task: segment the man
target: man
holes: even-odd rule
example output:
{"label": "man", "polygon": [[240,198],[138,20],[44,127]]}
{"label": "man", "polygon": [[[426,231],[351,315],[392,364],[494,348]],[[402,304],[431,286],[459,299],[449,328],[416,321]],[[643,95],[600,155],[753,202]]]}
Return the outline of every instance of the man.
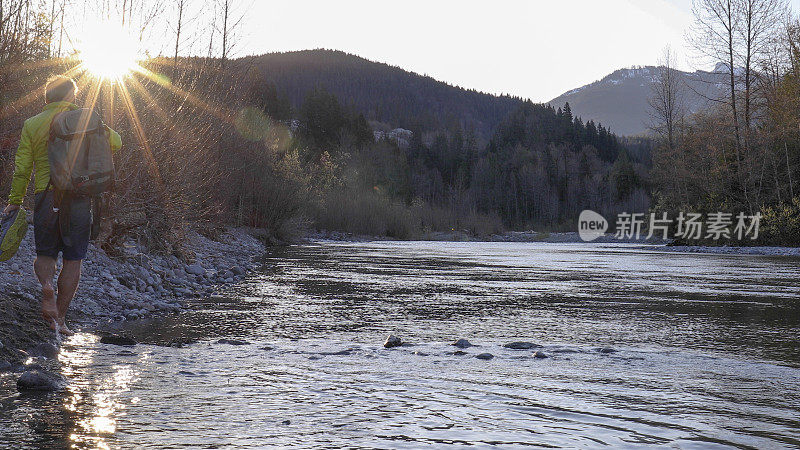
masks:
{"label": "man", "polygon": [[[51,124],[55,116],[64,111],[78,109],[73,103],[77,93],[77,86],[71,78],[59,76],[49,79],[45,88],[46,105],[41,113],[25,121],[15,160],[15,167],[8,205],[2,213],[6,214],[19,208],[24,198],[32,171],[35,167],[35,182],[34,232],[37,257],[34,263],[34,271],[42,287],[42,315],[53,329],[67,335],[73,334],[65,325],[65,315],[78,286],[80,278],[82,262],[86,255],[91,233],[92,214],[90,197],[72,196],[69,211],[69,238],[66,245],[60,230],[58,212],[53,209],[54,192],[50,183],[50,170],[47,151]],[[120,135],[109,129],[109,142],[113,152],[122,146]],[[53,284],[58,253],[62,253],[63,266],[58,278],[56,291]]]}

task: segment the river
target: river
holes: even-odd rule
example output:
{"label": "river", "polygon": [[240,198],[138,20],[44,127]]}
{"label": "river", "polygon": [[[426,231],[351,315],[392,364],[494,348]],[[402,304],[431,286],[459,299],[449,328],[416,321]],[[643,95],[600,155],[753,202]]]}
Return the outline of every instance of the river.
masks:
{"label": "river", "polygon": [[[116,330],[134,337],[141,343],[131,348],[100,344],[94,334],[80,333],[64,342],[59,360],[69,383],[63,392],[42,395],[18,394],[12,374],[0,375],[0,443],[13,443],[15,447],[134,448],[392,447],[452,446],[626,447],[650,444],[688,448],[731,447],[786,448],[800,445],[800,262],[797,258],[673,253],[643,249],[632,245],[511,243],[393,242],[321,243],[270,250],[258,272],[218,296],[197,301],[184,313],[120,325]],[[410,345],[385,350],[381,344],[390,332]],[[543,347],[514,351],[502,345],[514,341],[531,341]],[[451,342],[464,337],[475,345],[459,354]],[[474,358],[479,353],[492,353],[490,361]],[[535,350],[549,357],[534,358]]]}

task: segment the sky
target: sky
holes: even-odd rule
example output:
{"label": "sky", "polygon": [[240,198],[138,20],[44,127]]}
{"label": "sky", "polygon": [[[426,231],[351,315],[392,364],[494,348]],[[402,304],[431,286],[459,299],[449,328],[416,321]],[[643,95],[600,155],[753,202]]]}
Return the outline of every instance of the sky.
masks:
{"label": "sky", "polygon": [[[691,0],[480,0],[405,0],[401,2],[382,0],[296,0],[290,1],[253,0],[240,29],[235,52],[239,56],[272,52],[319,48],[343,50],[375,61],[385,62],[453,84],[495,94],[507,93],[536,101],[547,101],[570,89],[592,82],[620,68],[655,64],[666,45],[678,54],[678,67],[687,70],[711,68],[692,57],[684,36],[692,22]],[[793,9],[800,12],[800,0],[791,0]]]}

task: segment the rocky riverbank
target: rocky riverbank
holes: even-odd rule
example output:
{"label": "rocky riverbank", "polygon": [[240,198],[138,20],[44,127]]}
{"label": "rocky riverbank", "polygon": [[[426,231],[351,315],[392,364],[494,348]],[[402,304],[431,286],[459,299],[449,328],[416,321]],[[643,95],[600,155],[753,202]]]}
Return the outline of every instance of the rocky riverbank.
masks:
{"label": "rocky riverbank", "polygon": [[800,248],[796,247],[777,247],[763,246],[743,247],[721,246],[684,246],[676,245],[674,246],[649,246],[644,248],[652,250],[668,252],[699,253],[719,254],[742,255],[777,256],[800,257]]}
{"label": "rocky riverbank", "polygon": [[[149,253],[140,245],[132,241],[125,244],[119,257],[111,258],[103,251],[91,245],[85,263],[80,287],[66,319],[73,329],[93,329],[100,323],[144,318],[154,314],[179,311],[188,299],[213,293],[217,287],[240,280],[254,267],[254,259],[264,251],[264,244],[247,229],[229,229],[214,240],[195,232],[188,233],[186,249],[195,257],[191,263],[186,263],[173,256],[166,256]],[[39,285],[33,273],[32,263],[35,256],[32,229],[26,237],[17,255],[9,261],[0,263],[0,308],[4,313],[0,320],[0,370],[9,370],[22,362],[43,343],[54,343],[55,336],[41,319],[39,308]]]}

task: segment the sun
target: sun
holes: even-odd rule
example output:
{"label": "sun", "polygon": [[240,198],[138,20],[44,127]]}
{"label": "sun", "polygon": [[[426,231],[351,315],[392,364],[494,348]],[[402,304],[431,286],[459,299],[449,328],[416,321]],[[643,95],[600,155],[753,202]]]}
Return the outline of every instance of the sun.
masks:
{"label": "sun", "polygon": [[103,80],[119,81],[139,67],[138,61],[142,59],[143,55],[138,40],[123,28],[109,23],[99,22],[91,25],[84,29],[77,50],[77,55],[83,67],[91,74]]}

